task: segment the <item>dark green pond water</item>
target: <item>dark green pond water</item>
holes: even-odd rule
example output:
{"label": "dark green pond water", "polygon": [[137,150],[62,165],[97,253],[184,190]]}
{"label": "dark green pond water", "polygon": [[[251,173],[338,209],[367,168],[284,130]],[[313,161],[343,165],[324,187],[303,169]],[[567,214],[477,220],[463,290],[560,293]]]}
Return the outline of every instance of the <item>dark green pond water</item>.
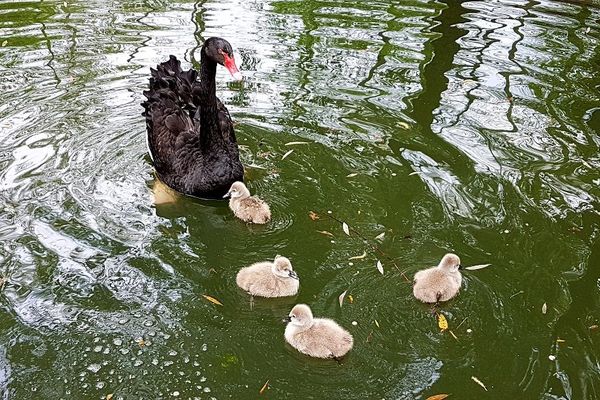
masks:
{"label": "dark green pond water", "polygon": [[[453,399],[600,399],[600,215],[600,8],[599,3],[542,1],[251,1],[239,0],[184,2],[79,0],[26,2],[0,1],[0,274],[5,280],[0,293],[0,391],[2,399],[107,399],[272,399],[422,399],[445,392]],[[248,226],[233,218],[225,203],[179,198],[175,204],[155,206],[152,194],[154,175],[147,153],[141,103],[150,68],[173,54],[197,67],[201,42],[212,35],[230,40],[246,80],[234,83],[222,67],[218,72],[218,93],[234,118],[249,187],[270,203],[275,219],[265,227]],[[310,303],[316,315],[334,318],[354,334],[355,348],[342,362],[309,360],[284,343],[282,318],[296,302]],[[416,302],[405,277],[436,263],[449,250],[460,255],[464,265],[491,263],[489,268],[465,272],[461,295],[440,307],[454,336],[440,331],[429,307]],[[252,300],[234,285],[240,267],[280,254],[290,257],[302,280],[296,299]],[[360,233],[347,236],[327,212]],[[224,306],[212,305],[202,295],[215,296]],[[348,291],[342,308],[337,296]],[[376,269],[377,259],[383,263],[384,275]],[[313,222],[310,210],[322,217]]]}

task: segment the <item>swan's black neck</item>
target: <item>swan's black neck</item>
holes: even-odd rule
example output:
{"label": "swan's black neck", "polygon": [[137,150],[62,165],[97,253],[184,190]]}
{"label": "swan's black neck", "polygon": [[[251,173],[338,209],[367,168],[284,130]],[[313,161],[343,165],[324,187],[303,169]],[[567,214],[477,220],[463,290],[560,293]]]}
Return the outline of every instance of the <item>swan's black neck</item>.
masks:
{"label": "swan's black neck", "polygon": [[200,74],[201,80],[200,85],[201,89],[200,96],[200,123],[201,129],[200,136],[201,146],[204,151],[210,152],[212,146],[223,142],[218,119],[218,115],[215,78],[216,74],[217,63],[210,57],[206,54],[204,46],[201,51],[201,70]]}

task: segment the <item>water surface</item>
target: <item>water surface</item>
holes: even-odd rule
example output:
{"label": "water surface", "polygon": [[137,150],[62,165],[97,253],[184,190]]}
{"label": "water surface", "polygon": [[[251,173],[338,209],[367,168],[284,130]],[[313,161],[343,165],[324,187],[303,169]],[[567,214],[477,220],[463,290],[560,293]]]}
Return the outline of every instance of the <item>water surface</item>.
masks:
{"label": "water surface", "polygon": [[[600,9],[596,2],[518,1],[194,1],[70,1],[0,2],[0,273],[6,280],[0,293],[0,391],[4,399],[124,399],[148,398],[423,399],[440,392],[458,399],[600,399],[600,276],[600,243],[597,238],[600,173]],[[154,206],[152,192],[154,177],[145,146],[145,127],[140,105],[151,67],[173,55],[198,68],[200,43],[210,36],[223,36],[231,42],[246,80],[234,83],[222,68],[218,72],[218,94],[232,113],[250,188],[271,203],[275,220],[266,227],[251,227],[234,219],[224,203],[181,198],[173,205]],[[353,333],[356,347],[342,363],[306,359],[284,343],[282,318],[296,302],[310,303],[316,315],[334,318]],[[408,279],[419,269],[436,264],[446,251],[459,253],[465,265],[492,263],[490,268],[465,273],[463,292],[441,308],[455,337],[440,332],[429,308],[414,301]],[[234,276],[240,267],[279,254],[290,257],[302,280],[298,298],[270,301],[250,298],[235,287]],[[369,240],[366,244],[354,231],[348,238],[327,211]],[[353,299],[340,308],[337,297],[345,290]],[[221,300],[223,307],[204,300],[203,293]],[[377,259],[383,261],[384,275],[375,268]],[[322,216],[317,222],[308,217],[311,210]],[[258,392],[268,379],[269,387],[261,397]],[[470,377],[474,376],[486,385],[487,392]]]}

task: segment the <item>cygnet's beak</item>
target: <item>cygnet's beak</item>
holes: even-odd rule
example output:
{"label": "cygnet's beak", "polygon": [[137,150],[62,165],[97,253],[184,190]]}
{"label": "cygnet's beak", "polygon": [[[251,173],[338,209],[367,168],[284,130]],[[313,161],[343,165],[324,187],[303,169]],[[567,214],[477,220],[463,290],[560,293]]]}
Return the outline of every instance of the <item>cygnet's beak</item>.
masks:
{"label": "cygnet's beak", "polygon": [[299,278],[296,272],[292,270],[290,270],[289,273],[289,277],[293,278],[294,279],[299,280]]}
{"label": "cygnet's beak", "polygon": [[291,317],[289,316],[287,316],[283,318],[282,321],[283,322],[287,323],[291,322]]}
{"label": "cygnet's beak", "polygon": [[460,270],[465,268],[463,266],[459,264],[457,269]]}
{"label": "cygnet's beak", "polygon": [[228,191],[223,197],[223,198],[227,198],[231,196],[231,191]]}

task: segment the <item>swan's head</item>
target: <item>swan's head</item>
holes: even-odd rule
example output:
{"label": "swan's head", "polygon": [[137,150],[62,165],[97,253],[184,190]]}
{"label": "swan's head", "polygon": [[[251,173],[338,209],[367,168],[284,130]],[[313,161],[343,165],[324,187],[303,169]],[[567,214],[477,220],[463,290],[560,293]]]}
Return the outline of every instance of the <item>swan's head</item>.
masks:
{"label": "swan's head", "polygon": [[242,80],[242,75],[235,64],[232,47],[228,41],[224,39],[216,37],[211,37],[204,42],[203,51],[209,58],[222,65],[228,70],[234,79],[238,80]]}
{"label": "swan's head", "polygon": [[309,328],[313,323],[313,316],[310,307],[304,304],[298,304],[293,307],[288,316],[287,321],[291,323],[292,325],[300,327]]}
{"label": "swan's head", "polygon": [[274,260],[273,264],[272,269],[273,274],[279,277],[284,278],[288,278],[299,279],[299,278],[295,271],[294,271],[290,261],[288,258],[281,256],[277,256]]}
{"label": "swan's head", "polygon": [[451,272],[456,272],[461,267],[460,262],[461,264],[460,258],[456,255],[452,253],[449,253],[444,256],[440,262],[438,267],[446,271]]}
{"label": "swan's head", "polygon": [[250,196],[250,193],[248,189],[243,182],[237,181],[232,184],[232,185],[227,193],[223,196],[224,198],[228,197],[235,198],[245,198]]}

